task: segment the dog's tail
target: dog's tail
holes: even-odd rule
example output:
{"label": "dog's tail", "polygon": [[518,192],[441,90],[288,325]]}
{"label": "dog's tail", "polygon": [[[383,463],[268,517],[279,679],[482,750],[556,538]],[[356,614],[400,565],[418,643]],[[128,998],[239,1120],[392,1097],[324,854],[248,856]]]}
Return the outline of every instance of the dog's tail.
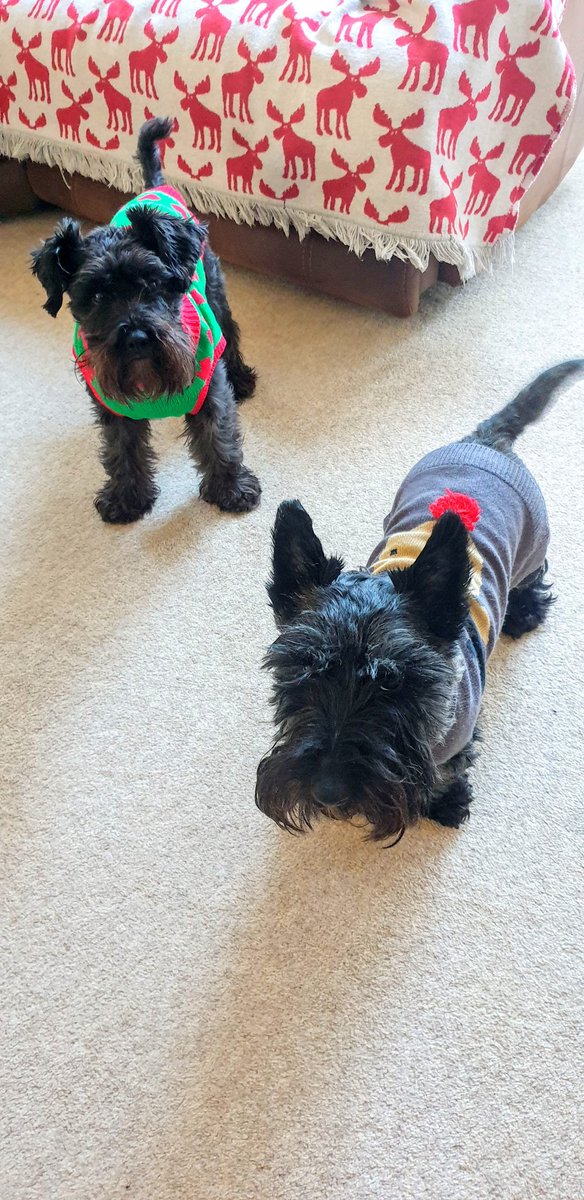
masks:
{"label": "dog's tail", "polygon": [[160,187],[164,182],[158,145],[159,141],[169,137],[173,129],[173,121],[169,118],[153,117],[142,126],[139,134],[137,156],[143,171],[145,189]]}
{"label": "dog's tail", "polygon": [[538,420],[555,398],[564,381],[584,374],[584,359],[575,359],[558,364],[543,372],[511,401],[499,411],[479,425],[475,431],[465,440],[477,441],[503,452],[510,451],[516,439],[528,425]]}

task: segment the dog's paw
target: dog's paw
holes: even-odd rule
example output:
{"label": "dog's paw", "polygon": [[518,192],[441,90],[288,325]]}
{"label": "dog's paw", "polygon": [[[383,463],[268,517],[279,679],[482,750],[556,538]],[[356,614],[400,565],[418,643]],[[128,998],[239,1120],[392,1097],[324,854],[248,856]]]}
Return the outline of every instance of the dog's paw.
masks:
{"label": "dog's paw", "polygon": [[200,495],[206,502],[217,505],[222,511],[235,512],[248,512],[254,509],[259,503],[261,492],[261,486],[256,476],[242,465],[236,474],[216,474],[206,477],[202,482],[200,488]]}
{"label": "dog's paw", "polygon": [[256,372],[252,367],[242,364],[242,366],[232,373],[230,377],[237,404],[240,403],[251,397],[255,392],[257,381],[257,376]]}
{"label": "dog's paw", "polygon": [[158,494],[158,489],[150,489],[144,492],[135,491],[130,494],[125,494],[115,490],[107,483],[97,494],[94,501],[95,506],[102,520],[107,523],[118,524],[128,524],[138,520],[151,511]]}
{"label": "dog's paw", "polygon": [[514,589],[510,592],[502,630],[505,635],[515,640],[527,633],[532,632],[544,623],[554,598],[550,593],[548,585],[541,585],[537,588]]}
{"label": "dog's paw", "polygon": [[428,815],[430,819],[446,827],[458,828],[470,818],[469,806],[472,800],[472,790],[467,778],[460,778],[455,780],[447,791],[440,795],[433,796],[431,801]]}

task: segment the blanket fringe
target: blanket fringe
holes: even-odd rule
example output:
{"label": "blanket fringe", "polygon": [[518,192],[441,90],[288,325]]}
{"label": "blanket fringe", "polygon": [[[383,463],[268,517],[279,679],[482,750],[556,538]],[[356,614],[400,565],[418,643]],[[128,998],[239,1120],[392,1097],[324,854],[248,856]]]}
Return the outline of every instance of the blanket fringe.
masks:
{"label": "blanket fringe", "polygon": [[[514,234],[507,234],[491,245],[471,246],[455,236],[414,238],[383,230],[362,227],[333,213],[313,213],[276,202],[232,193],[221,193],[187,177],[168,175],[168,182],[178,187],[201,214],[208,213],[250,225],[257,223],[267,226],[273,224],[287,235],[293,227],[301,241],[312,229],[327,239],[335,238],[360,258],[370,248],[379,260],[388,261],[395,256],[422,271],[427,268],[431,254],[440,261],[457,266],[463,282],[484,271],[492,272],[495,266],[514,262]],[[65,145],[9,129],[0,129],[0,153],[21,160],[27,158],[59,168],[63,172],[76,172],[128,193],[138,193],[143,185],[139,165],[122,161],[81,146]]]}

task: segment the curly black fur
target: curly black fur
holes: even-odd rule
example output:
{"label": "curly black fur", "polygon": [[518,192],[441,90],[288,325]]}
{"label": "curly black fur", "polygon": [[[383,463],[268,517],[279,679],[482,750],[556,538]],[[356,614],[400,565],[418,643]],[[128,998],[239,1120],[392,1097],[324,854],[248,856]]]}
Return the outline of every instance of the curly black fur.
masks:
{"label": "curly black fur", "polygon": [[546,581],[547,561],[535,574],[524,581],[509,593],[505,617],[502,629],[503,633],[516,640],[527,632],[531,632],[544,623],[555,598],[551,590],[551,584]]}
{"label": "curly black fur", "polygon": [[151,511],[158,494],[154,476],[156,461],[156,456],[151,444],[150,422],[121,419],[98,404],[92,397],[92,403],[101,434],[100,458],[108,478],[94,499],[95,507],[105,522],[120,524],[131,523]]}
{"label": "curly black fur", "polygon": [[406,571],[374,576],[367,572],[343,571],[340,559],[327,559],[306,512],[297,501],[280,505],[274,531],[274,571],[268,589],[281,634],[268,651],[265,664],[273,673],[277,741],[258,769],[256,799],[258,806],[284,828],[300,831],[319,814],[347,818],[361,816],[371,827],[374,839],[394,838],[429,811],[437,777],[430,749],[447,730],[457,675],[456,643],[467,615],[469,568],[466,530],[452,512],[441,517],[419,559]]}
{"label": "curly black fur", "polygon": [[[453,719],[459,676],[459,643],[469,615],[467,533],[458,515],[447,511],[436,523],[423,551],[408,569],[374,575],[367,571],[346,571],[340,558],[327,556],[302,505],[295,500],[280,505],[273,533],[273,570],[267,589],[280,634],[268,651],[264,665],[272,672],[276,738],[257,770],[256,805],[284,829],[301,832],[320,816],[364,819],[373,838],[398,840],[405,829],[422,817],[456,828],[468,819],[472,793],[467,774],[476,754],[473,742],[440,767],[434,764],[432,749],[442,741]],[[584,362],[577,361],[552,368],[470,437],[510,455],[515,438],[526,425],[540,416],[563,380],[584,370]],[[503,631],[515,637],[542,624],[551,603],[544,567],[510,592]]]}
{"label": "curly black fur", "polygon": [[[61,222],[54,235],[32,254],[32,269],[47,292],[45,310],[56,317],[67,294],[71,311],[85,333],[90,363],[106,395],[123,404],[147,395],[154,399],[183,391],[193,379],[195,351],[180,321],[181,302],[202,253],[207,279],[207,297],[226,339],[222,370],[216,372],[198,420],[202,429],[196,432],[193,419],[187,418],[187,441],[204,472],[200,495],[226,509],[243,512],[258,503],[261,490],[257,479],[241,463],[241,435],[235,404],[254,393],[255,372],[243,361],[239,347],[239,330],[229,308],[221,266],[209,246],[205,226],[178,220],[144,207],[130,211],[130,228],[98,227],[83,238],[77,223],[68,218]],[[104,410],[97,413],[102,432],[102,460],[109,478],[96,499],[96,507],[105,521],[129,522],[149,511],[158,493],[153,480],[154,456],[149,444],[148,424],[113,415]],[[170,133],[171,121],[155,118],[143,125],[137,141],[146,188],[163,184],[157,141]],[[197,453],[199,443],[205,445],[205,453]]]}
{"label": "curly black fur", "polygon": [[185,437],[192,459],[203,474],[200,490],[201,497],[225,511],[248,512],[257,505],[260,494],[260,486],[257,479],[244,465],[242,459],[242,441],[237,412],[233,403],[233,392],[225,364],[220,361],[216,367],[205,403],[199,413],[185,418]]}

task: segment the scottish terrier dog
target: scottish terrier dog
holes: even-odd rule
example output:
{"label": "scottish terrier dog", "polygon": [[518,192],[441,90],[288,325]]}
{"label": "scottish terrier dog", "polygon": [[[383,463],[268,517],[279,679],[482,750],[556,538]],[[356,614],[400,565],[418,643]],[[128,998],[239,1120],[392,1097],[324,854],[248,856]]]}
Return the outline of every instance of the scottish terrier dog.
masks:
{"label": "scottish terrier dog", "polygon": [[156,458],[151,442],[150,420],[168,416],[185,416],[185,435],[190,454],[202,474],[200,496],[227,511],[246,512],[258,505],[261,489],[258,480],[242,463],[242,438],[236,404],[254,393],[255,373],[241,358],[238,329],[228,305],[220,264],[208,244],[206,228],[192,216],[179,193],[164,184],[157,142],[171,134],[171,120],[153,118],[142,127],[138,141],[138,156],[147,190],[124,206],[108,226],[96,228],[84,238],[76,221],[64,219],[53,236],[32,254],[32,269],[48,294],[44,307],[54,318],[60,310],[65,292],[75,321],[74,358],[89,392],[101,430],[101,459],[108,478],[94,501],[103,521],[127,524],[150,511],[158,494],[154,473]]}
{"label": "scottish terrier dog", "polygon": [[468,818],[472,794],[467,772],[475,757],[476,725],[484,686],[486,661],[501,631],[516,638],[544,623],[552,598],[545,578],[548,529],[544,500],[535,480],[511,448],[522,430],[541,415],[563,381],[584,371],[584,359],[552,367],[467,438],[428,454],[407,474],[384,525],[384,535],[363,570],[346,571],[340,558],[326,556],[305,509],[297,500],[280,505],[273,533],[273,573],[267,589],[280,635],[268,651],[264,665],[273,673],[276,741],[258,767],[256,801],[260,809],[286,830],[303,831],[317,817],[360,818],[369,825],[371,838],[396,840],[422,816],[455,828]]}

